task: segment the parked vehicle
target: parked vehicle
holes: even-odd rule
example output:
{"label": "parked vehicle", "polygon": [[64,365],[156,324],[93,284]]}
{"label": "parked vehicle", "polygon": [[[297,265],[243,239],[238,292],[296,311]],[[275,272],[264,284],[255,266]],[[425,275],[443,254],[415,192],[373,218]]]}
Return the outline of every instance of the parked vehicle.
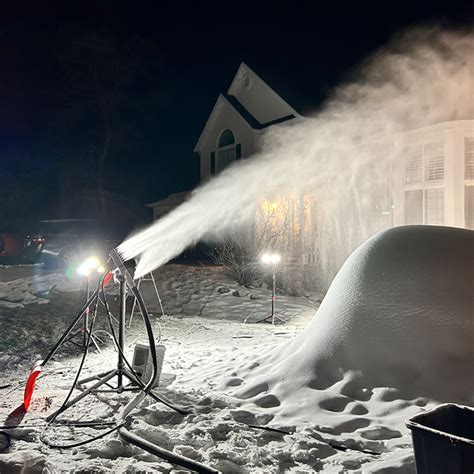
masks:
{"label": "parked vehicle", "polygon": [[44,241],[41,251],[40,261],[50,267],[65,268],[93,255],[104,262],[110,250],[118,245],[123,239],[126,233],[115,224],[97,219],[61,219],[59,220],[40,220],[40,234]]}
{"label": "parked vehicle", "polygon": [[11,264],[34,263],[38,261],[45,242],[45,240],[41,235],[33,233],[28,235],[18,232],[4,232],[0,234],[0,263],[5,264]]}

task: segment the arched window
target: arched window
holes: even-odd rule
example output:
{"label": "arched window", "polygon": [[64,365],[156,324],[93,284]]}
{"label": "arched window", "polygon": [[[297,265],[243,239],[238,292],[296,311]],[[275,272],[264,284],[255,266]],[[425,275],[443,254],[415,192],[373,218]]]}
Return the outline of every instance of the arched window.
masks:
{"label": "arched window", "polygon": [[226,129],[221,132],[221,133],[218,140],[218,148],[226,147],[227,146],[232,145],[235,143],[235,139],[233,134],[231,130],[227,129]]}
{"label": "arched window", "polygon": [[215,174],[221,171],[233,162],[241,158],[241,145],[236,143],[235,137],[233,133],[230,129],[224,129],[220,134],[217,142],[217,146],[216,150],[211,152],[210,160],[211,160],[210,164],[211,174]]}

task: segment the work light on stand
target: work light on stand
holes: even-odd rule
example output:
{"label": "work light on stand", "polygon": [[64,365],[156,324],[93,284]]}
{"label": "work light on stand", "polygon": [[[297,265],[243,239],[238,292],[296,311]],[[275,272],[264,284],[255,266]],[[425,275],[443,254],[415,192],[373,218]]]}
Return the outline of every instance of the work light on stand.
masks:
{"label": "work light on stand", "polygon": [[[77,269],[77,273],[84,278],[86,285],[86,301],[88,301],[90,297],[90,285],[91,275],[94,273],[100,274],[104,272],[104,268],[98,258],[91,256],[86,259]],[[85,311],[83,322],[83,327],[78,331],[69,337],[67,341],[72,343],[82,348],[85,348],[87,344],[88,334],[90,307],[88,306]],[[91,334],[91,341],[100,354],[101,351],[97,342],[103,342],[102,340],[93,334]],[[77,336],[82,334],[82,344],[77,344],[74,340]]]}
{"label": "work light on stand", "polygon": [[256,322],[258,323],[263,322],[267,322],[274,325],[276,320],[283,324],[287,322],[275,313],[276,295],[276,268],[278,264],[281,260],[281,256],[276,253],[266,253],[262,255],[261,260],[265,265],[271,265],[272,271],[272,299],[271,314],[268,316]]}

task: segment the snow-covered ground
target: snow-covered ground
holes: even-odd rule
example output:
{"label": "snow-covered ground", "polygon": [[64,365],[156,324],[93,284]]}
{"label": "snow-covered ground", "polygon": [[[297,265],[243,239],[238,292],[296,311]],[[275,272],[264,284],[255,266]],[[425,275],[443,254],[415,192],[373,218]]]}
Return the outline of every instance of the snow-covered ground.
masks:
{"label": "snow-covered ground", "polygon": [[[152,311],[156,334],[161,329],[166,354],[159,392],[178,404],[192,408],[192,414],[180,415],[148,398],[132,415],[131,431],[154,443],[228,473],[327,472],[415,472],[410,434],[404,422],[420,411],[436,405],[434,398],[411,394],[402,387],[406,375],[392,378],[393,384],[374,384],[375,377],[365,378],[351,366],[351,359],[370,368],[363,355],[371,351],[378,372],[383,366],[374,331],[367,327],[375,317],[377,325],[383,324],[383,318],[373,304],[360,315],[339,290],[358,272],[357,254],[324,300],[320,314],[314,315],[321,297],[316,295],[300,298],[279,295],[277,307],[288,324],[275,326],[253,323],[268,314],[270,291],[265,288],[242,289],[228,279],[219,268],[168,265],[156,273],[157,282],[166,315],[162,316],[149,282],[144,284],[145,298]],[[9,451],[0,455],[0,472],[181,472],[178,468],[124,442],[115,434],[82,448],[67,450],[52,449],[39,442],[38,437],[44,426],[44,417],[59,406],[74,375],[79,353],[70,345],[45,371],[38,384],[30,411],[21,420],[20,427],[10,431],[13,441]],[[62,313],[80,304],[83,292],[62,292],[70,289],[71,281],[63,287],[51,276],[55,287],[39,296],[32,290],[27,292],[50,302],[46,304],[1,308],[2,330],[18,332],[21,325],[23,341],[3,339],[1,385],[11,385],[0,391],[0,409],[4,422],[15,423],[15,409],[21,404],[23,383],[27,375],[27,366],[61,333],[50,321],[54,321],[64,327],[68,319]],[[62,416],[69,419],[112,421],[131,394],[90,396]],[[64,444],[98,433],[90,428],[55,427],[44,433],[48,439]],[[113,366],[116,355],[110,344],[100,354],[93,351],[88,358],[84,375],[99,372]],[[366,268],[370,269],[370,261],[380,263],[377,252],[388,240],[371,242],[368,251],[358,251]],[[129,355],[135,341],[144,339],[138,313],[127,335]],[[363,281],[353,287],[348,298],[360,302],[365,290]],[[391,279],[369,272],[369,288],[376,280],[391,293],[394,289],[383,285]],[[345,344],[342,352],[326,331],[331,326]],[[456,320],[445,317],[442,321],[445,331],[455,328]],[[32,282],[8,283],[17,289],[32,289]],[[368,349],[353,345],[354,339],[358,344],[365,330]],[[416,318],[430,317],[421,302]],[[338,312],[344,310],[348,324],[342,324]],[[386,360],[397,361],[397,353]],[[30,329],[37,318],[36,332]],[[396,337],[398,333],[391,327],[389,332]],[[390,254],[386,246],[383,255]]]}

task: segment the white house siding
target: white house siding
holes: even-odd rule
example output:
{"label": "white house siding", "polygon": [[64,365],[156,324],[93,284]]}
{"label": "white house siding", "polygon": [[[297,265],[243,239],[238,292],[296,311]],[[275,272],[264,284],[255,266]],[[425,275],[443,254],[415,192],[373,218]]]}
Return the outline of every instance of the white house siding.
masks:
{"label": "white house siding", "polygon": [[268,123],[286,116],[293,115],[298,117],[298,113],[287,103],[256,74],[246,64],[242,63],[229,89],[228,94],[233,96],[262,124]]}
{"label": "white house siding", "polygon": [[[474,184],[473,180],[465,179],[466,139],[474,136],[474,120],[460,120],[441,123],[405,132],[398,137],[402,143],[402,156],[392,176],[392,181],[394,212],[393,225],[416,224],[435,224],[459,227],[465,227],[470,217],[466,215],[465,198],[466,186]],[[419,151],[420,169],[420,177],[413,182],[407,181],[407,163],[414,160],[410,154],[415,150]],[[417,193],[421,201],[421,210],[418,221],[414,221],[407,213],[406,205],[409,198],[409,192],[414,197]],[[435,157],[438,152],[433,152],[441,143],[444,162],[442,175]],[[412,212],[412,217],[416,214],[413,201]],[[412,177],[416,174],[412,165]],[[439,205],[442,201],[442,213]]]}
{"label": "white house siding", "polygon": [[212,118],[212,122],[208,123],[206,133],[199,144],[199,148],[196,149],[200,156],[200,163],[201,183],[210,178],[211,174],[210,163],[210,158],[211,152],[216,150],[220,134],[227,129],[231,130],[235,138],[235,143],[241,145],[242,157],[245,158],[255,153],[256,149],[256,133],[246,121],[222,95],[218,100]]}

